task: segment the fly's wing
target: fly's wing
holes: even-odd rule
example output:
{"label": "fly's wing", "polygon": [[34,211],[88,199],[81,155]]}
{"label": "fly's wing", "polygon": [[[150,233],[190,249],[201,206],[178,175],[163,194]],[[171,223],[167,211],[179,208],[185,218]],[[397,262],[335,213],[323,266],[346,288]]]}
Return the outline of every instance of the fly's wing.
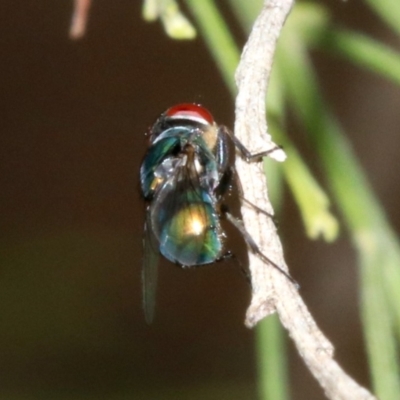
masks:
{"label": "fly's wing", "polygon": [[145,225],[144,240],[144,256],[142,274],[143,305],[146,323],[150,324],[153,320],[154,316],[157,279],[157,273],[159,257],[158,244],[156,239],[152,231],[150,221],[150,212],[147,212]]}
{"label": "fly's wing", "polygon": [[157,192],[157,199],[152,205],[152,227],[159,242],[159,248],[162,255],[169,260],[181,266],[190,267],[211,263],[219,257],[222,246],[219,221],[214,199],[207,181],[202,185],[202,179],[207,172],[197,166],[198,161],[188,150],[187,160],[183,159],[181,165],[177,164],[173,174]]}

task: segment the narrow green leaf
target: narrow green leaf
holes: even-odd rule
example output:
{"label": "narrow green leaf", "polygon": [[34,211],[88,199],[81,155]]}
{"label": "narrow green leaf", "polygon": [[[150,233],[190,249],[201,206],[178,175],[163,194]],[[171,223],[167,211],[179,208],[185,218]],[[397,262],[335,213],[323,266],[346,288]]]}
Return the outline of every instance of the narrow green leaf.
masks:
{"label": "narrow green leaf", "polygon": [[400,54],[389,48],[383,44],[364,35],[353,32],[341,30],[331,30],[323,36],[320,44],[323,48],[334,52],[345,57],[350,61],[363,68],[368,69],[400,85]]}
{"label": "narrow green leaf", "polygon": [[183,14],[180,10],[176,0],[145,0],[143,4],[142,14],[144,19],[148,21],[153,21],[160,17],[167,35],[174,39],[181,40],[186,40],[196,38],[196,30],[187,18]]}
{"label": "narrow green leaf", "polygon": [[238,19],[246,33],[249,33],[252,26],[256,18],[260,12],[264,3],[264,0],[252,0],[248,1],[238,0],[229,0],[232,9],[237,19]]}
{"label": "narrow green leaf", "polygon": [[240,58],[240,54],[236,44],[226,23],[219,11],[212,0],[186,0],[186,1],[196,20],[201,29],[202,36],[215,60],[225,82],[234,97],[237,92],[234,80],[234,74]]}
{"label": "narrow green leaf", "polygon": [[301,41],[309,47],[314,47],[333,52],[348,59],[350,61],[361,67],[369,70],[391,80],[397,84],[400,84],[400,54],[387,46],[363,34],[347,30],[335,28],[326,8],[319,4],[309,3],[304,3],[296,5],[288,20],[288,29],[296,32],[298,36],[301,36]]}
{"label": "narrow green leaf", "polygon": [[160,13],[159,8],[159,4],[158,0],[144,0],[142,10],[142,16],[144,20],[149,21],[149,22],[154,21],[159,17]]}
{"label": "narrow green leaf", "polygon": [[400,32],[400,2],[397,0],[364,0],[370,7],[372,9],[395,31]]}
{"label": "narrow green leaf", "polygon": [[283,166],[286,179],[299,207],[304,224],[306,228],[307,235],[312,239],[317,239],[320,235],[327,241],[332,241],[336,239],[339,231],[339,225],[337,220],[329,210],[330,203],[328,197],[317,182],[293,145],[280,128],[270,120],[270,131],[279,143],[283,145],[286,153],[288,157]]}
{"label": "narrow green leaf", "polygon": [[327,241],[332,241],[336,239],[339,231],[339,224],[337,220],[331,213],[329,209],[330,203],[328,196],[319,185],[304,161],[281,127],[284,121],[285,101],[284,85],[282,83],[282,75],[278,68],[274,68],[270,81],[267,98],[269,129],[276,142],[283,146],[288,157],[286,161],[282,165],[286,180],[300,210],[304,225],[308,236],[312,239],[317,239],[320,235]]}
{"label": "narrow green leaf", "polygon": [[256,330],[257,351],[259,384],[259,395],[260,399],[271,400],[285,400],[289,399],[289,384],[287,374],[282,372],[287,370],[285,336],[277,315],[274,315],[260,322]]}

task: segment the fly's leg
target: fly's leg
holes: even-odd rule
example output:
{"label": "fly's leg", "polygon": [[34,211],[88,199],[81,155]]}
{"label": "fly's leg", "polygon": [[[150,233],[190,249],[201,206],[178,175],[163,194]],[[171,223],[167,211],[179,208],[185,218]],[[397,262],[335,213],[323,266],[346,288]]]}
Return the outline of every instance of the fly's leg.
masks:
{"label": "fly's leg", "polygon": [[267,156],[276,151],[283,148],[280,146],[275,146],[268,150],[256,153],[251,153],[233,133],[233,132],[225,126],[219,126],[219,134],[225,136],[229,137],[230,139],[238,150],[243,158],[248,162],[256,161],[263,157]]}
{"label": "fly's leg", "polygon": [[263,214],[271,219],[274,223],[276,225],[277,223],[273,214],[269,213],[266,211],[257,206],[245,198],[241,196],[240,199],[252,207],[253,209],[259,213]]}
{"label": "fly's leg", "polygon": [[245,279],[248,284],[251,285],[251,281],[250,276],[248,272],[243,266],[239,259],[236,256],[236,255],[229,250],[227,252],[220,257],[217,261],[224,261],[228,259],[233,259],[236,263]]}
{"label": "fly's leg", "polygon": [[235,182],[239,195],[240,200],[244,202],[253,208],[255,211],[264,215],[271,219],[277,227],[277,222],[274,215],[264,210],[248,200],[244,197],[242,185],[238,175],[234,166],[230,166],[229,169],[230,182],[231,181],[233,176],[234,177]]}
{"label": "fly's leg", "polygon": [[[228,137],[233,143],[235,147],[240,153],[243,158],[248,162],[256,161],[261,159],[262,157],[267,156],[275,151],[280,150],[282,146],[276,146],[268,150],[261,152],[255,153],[251,153],[240,141],[233,133],[230,129],[225,126],[221,125],[219,128],[219,134],[224,138]],[[263,214],[267,216],[273,220],[276,225],[276,222],[273,215],[262,209],[251,202],[245,198],[241,182],[234,166],[230,166],[228,170],[229,175],[231,179],[233,175],[238,189],[240,199],[252,207],[258,212]]]}
{"label": "fly's leg", "polygon": [[276,225],[276,221],[274,215],[264,210],[248,200],[244,197],[244,194],[241,182],[234,166],[230,166],[231,171],[231,175],[234,176],[236,185],[238,189],[239,194],[239,198],[250,206],[256,211],[259,213],[263,214],[268,217],[272,219]]}
{"label": "fly's leg", "polygon": [[[227,219],[242,235],[247,244],[253,253],[257,255],[262,260],[270,265],[284,275],[289,281],[293,283],[296,288],[299,288],[298,283],[284,270],[274,262],[262,253],[260,249],[251,236],[246,230],[242,220],[235,217],[230,213],[225,205],[221,205],[220,211]],[[275,151],[280,150],[281,146],[276,146],[268,150],[252,154],[226,126],[219,126],[219,134],[225,137],[229,137],[244,159],[248,162],[256,161],[265,156],[267,156]],[[245,202],[251,206],[257,211],[269,217],[274,221],[273,215],[255,205],[244,197],[241,183],[234,167],[231,167],[231,174],[235,176],[235,178],[239,193],[239,197]]]}
{"label": "fly's leg", "polygon": [[234,217],[228,210],[226,206],[221,206],[221,212],[227,219],[242,235],[245,241],[253,253],[257,255],[261,260],[267,263],[284,275],[290,282],[292,282],[297,289],[299,288],[299,284],[284,270],[269,258],[262,253],[260,249],[251,236],[247,231],[244,226],[243,221],[238,218]]}

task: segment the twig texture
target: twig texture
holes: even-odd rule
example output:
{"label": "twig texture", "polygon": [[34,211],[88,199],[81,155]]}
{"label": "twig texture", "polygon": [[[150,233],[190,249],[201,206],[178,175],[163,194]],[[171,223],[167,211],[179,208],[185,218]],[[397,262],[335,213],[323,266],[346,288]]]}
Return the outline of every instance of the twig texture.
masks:
{"label": "twig texture", "polygon": [[[274,268],[268,268],[256,255],[249,254],[252,285],[252,299],[246,315],[245,325],[252,327],[265,317],[276,311],[282,323],[294,341],[297,349],[307,366],[323,388],[328,398],[332,400],[372,400],[376,398],[347,375],[333,358],[333,346],[319,329],[293,284],[282,274]],[[276,43],[286,18],[293,4],[293,0],[267,0],[255,23],[248,41],[242,54],[241,61],[236,73],[236,82],[239,90],[236,103],[235,135],[252,151],[264,150],[275,146],[267,132],[265,98],[268,81],[270,75]],[[271,219],[256,213],[254,209],[244,203],[242,207],[243,219],[246,227],[265,254],[283,269],[287,270],[283,255],[282,247],[274,225]],[[236,167],[248,200],[269,212],[273,212],[265,184],[265,177],[260,164],[247,163],[238,157]],[[283,152],[277,151],[270,155],[279,161],[284,159]]]}

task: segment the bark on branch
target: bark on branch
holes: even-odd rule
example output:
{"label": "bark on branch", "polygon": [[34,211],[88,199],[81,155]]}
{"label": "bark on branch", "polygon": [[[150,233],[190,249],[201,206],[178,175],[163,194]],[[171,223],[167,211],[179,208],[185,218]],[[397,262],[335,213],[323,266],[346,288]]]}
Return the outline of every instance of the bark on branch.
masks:
{"label": "bark on branch", "polygon": [[[372,400],[376,398],[347,375],[333,358],[333,346],[320,330],[293,284],[282,274],[274,268],[269,268],[256,256],[251,253],[249,255],[252,284],[252,299],[246,315],[245,325],[252,327],[262,319],[276,311],[282,323],[295,343],[298,351],[305,363],[324,390],[328,398],[334,400]],[[267,132],[265,99],[276,43],[286,18],[295,0],[267,0],[253,27],[252,31],[242,54],[240,63],[236,73],[236,82],[239,90],[236,101],[235,135],[252,151],[264,150],[275,146]],[[242,207],[242,215],[246,228],[260,246],[262,252],[282,268],[287,270],[280,241],[273,223],[270,218],[257,214],[255,210],[244,203]],[[273,212],[267,193],[265,177],[260,164],[247,163],[238,157],[236,166],[247,200],[269,212]],[[285,158],[281,152],[275,152],[270,155],[280,161]]]}

